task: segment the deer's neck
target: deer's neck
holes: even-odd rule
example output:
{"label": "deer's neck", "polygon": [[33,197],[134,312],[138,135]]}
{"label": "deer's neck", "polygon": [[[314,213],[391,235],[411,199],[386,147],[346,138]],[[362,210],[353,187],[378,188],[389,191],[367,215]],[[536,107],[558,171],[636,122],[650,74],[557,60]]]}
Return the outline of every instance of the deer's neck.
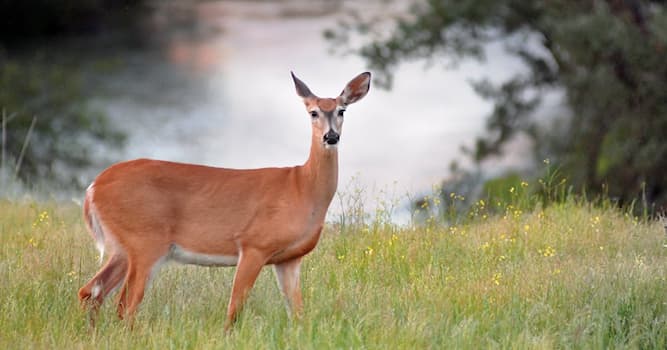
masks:
{"label": "deer's neck", "polygon": [[326,211],[334,195],[337,188],[338,176],[338,152],[337,148],[325,149],[320,138],[313,136],[311,144],[310,154],[308,159],[302,168],[303,180],[305,186],[318,204]]}

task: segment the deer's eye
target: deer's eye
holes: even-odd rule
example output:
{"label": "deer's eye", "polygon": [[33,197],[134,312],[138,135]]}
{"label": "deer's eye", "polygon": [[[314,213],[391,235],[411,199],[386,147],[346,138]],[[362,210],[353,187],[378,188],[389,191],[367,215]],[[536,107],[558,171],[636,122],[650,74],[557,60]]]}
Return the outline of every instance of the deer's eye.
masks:
{"label": "deer's eye", "polygon": [[344,115],[345,110],[342,109],[338,111],[338,115],[339,117],[343,117]]}
{"label": "deer's eye", "polygon": [[311,117],[316,118],[318,117],[318,113],[315,111],[311,111],[310,113]]}

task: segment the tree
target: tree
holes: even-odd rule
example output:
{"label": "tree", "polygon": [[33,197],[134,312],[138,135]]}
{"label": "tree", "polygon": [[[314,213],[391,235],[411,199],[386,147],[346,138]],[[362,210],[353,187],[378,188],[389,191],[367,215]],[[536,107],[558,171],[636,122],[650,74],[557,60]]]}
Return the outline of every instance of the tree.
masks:
{"label": "tree", "polygon": [[55,65],[40,59],[32,59],[20,62],[0,57],[0,124],[4,119],[4,137],[0,134],[3,160],[0,176],[14,176],[26,183],[47,182],[70,187],[79,185],[77,173],[94,163],[93,151],[98,147],[118,147],[123,143],[124,135],[110,126],[104,114],[90,107],[82,86],[73,69],[60,65]]}
{"label": "tree", "polygon": [[137,31],[135,17],[140,16],[145,8],[145,0],[69,0],[65,1],[37,0],[23,0],[19,1],[0,1],[0,11],[3,15],[3,21],[0,21],[0,44],[19,46],[49,38],[70,34],[85,34],[98,33],[110,27],[132,28]]}
{"label": "tree", "polygon": [[[504,42],[509,53],[521,59],[527,70],[498,85],[482,80],[472,85],[480,95],[494,103],[493,112],[488,116],[486,136],[477,140],[471,155],[477,161],[502,153],[502,146],[519,133],[525,133],[534,140],[536,160],[550,158],[577,188],[604,192],[626,204],[642,193],[649,201],[667,210],[667,14],[664,0],[546,0],[534,1],[512,0],[428,0],[415,2],[408,15],[394,20],[393,30],[388,36],[379,38],[372,35],[375,23],[358,18],[345,24],[342,30],[325,32],[325,36],[338,43],[349,43],[350,32],[360,33],[365,42],[352,50],[363,57],[379,77],[376,83],[390,87],[393,70],[403,61],[418,59],[443,60],[455,63],[464,59],[484,60],[484,46],[492,42]],[[550,125],[537,122],[535,113],[546,91],[562,90],[568,111],[566,115],[553,119]]]}
{"label": "tree", "polygon": [[91,96],[78,73],[81,68],[51,51],[58,49],[59,40],[69,35],[82,36],[92,36],[119,29],[132,33],[139,32],[139,20],[147,8],[144,0],[74,0],[63,2],[44,0],[28,0],[24,1],[0,1],[0,12],[4,15],[0,26],[0,121],[2,157],[0,165],[0,181],[6,177],[15,177],[28,185],[43,182],[69,187],[80,185],[81,172],[100,159],[99,154],[104,150],[121,146],[125,136],[110,125],[103,113],[91,107],[89,101]]}

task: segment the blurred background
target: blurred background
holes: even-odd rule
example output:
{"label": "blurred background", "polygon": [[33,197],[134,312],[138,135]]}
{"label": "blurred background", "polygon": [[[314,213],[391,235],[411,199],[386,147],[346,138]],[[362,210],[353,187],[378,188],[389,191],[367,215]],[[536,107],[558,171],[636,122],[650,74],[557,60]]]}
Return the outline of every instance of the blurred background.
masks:
{"label": "blurred background", "polygon": [[[419,207],[437,198],[448,199],[455,192],[463,205],[489,196],[500,188],[522,188],[533,178],[560,184],[568,192],[607,196],[622,206],[639,202],[656,214],[667,206],[667,15],[664,1],[635,0],[453,1],[446,0],[344,1],[329,0],[229,1],[70,0],[65,2],[27,0],[0,2],[0,129],[1,133],[0,196],[37,195],[60,198],[78,198],[97,173],[116,161],[144,157],[236,168],[297,165],[306,161],[310,139],[309,117],[295,93],[289,72],[294,71],[318,96],[333,97],[357,74],[368,69],[375,75],[369,96],[348,110],[340,149],[340,191],[356,194],[369,204],[386,195],[397,208]],[[353,206],[355,199],[341,196],[335,207]]]}

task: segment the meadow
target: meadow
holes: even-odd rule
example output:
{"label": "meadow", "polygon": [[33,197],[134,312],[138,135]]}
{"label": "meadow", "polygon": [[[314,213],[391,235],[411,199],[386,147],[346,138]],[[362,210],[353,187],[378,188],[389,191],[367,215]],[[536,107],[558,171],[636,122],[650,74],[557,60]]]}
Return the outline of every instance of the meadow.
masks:
{"label": "meadow", "polygon": [[[80,308],[75,293],[99,268],[97,252],[83,225],[77,204],[0,201],[0,349],[122,349],[145,348],[168,349],[324,349],[328,348],[375,349],[433,348],[464,349],[492,348],[545,349],[667,348],[667,253],[665,234],[661,221],[635,217],[631,212],[574,198],[544,207],[537,205],[529,209],[510,204],[477,202],[468,218],[454,225],[428,219],[420,225],[397,226],[384,219],[381,212],[362,224],[329,223],[316,250],[305,258],[302,274],[305,314],[301,319],[289,319],[271,269],[265,267],[240,317],[230,333],[222,332],[234,269],[168,265],[157,275],[141,306],[133,330],[115,316],[115,298],[109,298],[103,306],[95,330],[88,327],[86,315]],[[423,206],[439,204],[435,200]]]}

